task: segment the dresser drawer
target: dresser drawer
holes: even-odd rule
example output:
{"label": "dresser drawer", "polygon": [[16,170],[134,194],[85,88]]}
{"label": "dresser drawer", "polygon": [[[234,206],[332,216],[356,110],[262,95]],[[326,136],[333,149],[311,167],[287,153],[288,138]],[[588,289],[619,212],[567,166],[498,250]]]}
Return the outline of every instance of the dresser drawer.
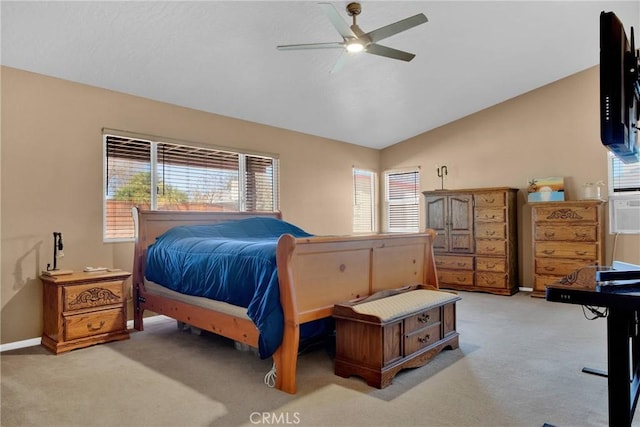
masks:
{"label": "dresser drawer", "polygon": [[477,239],[476,242],[476,253],[479,255],[495,255],[502,256],[506,255],[506,240],[487,240]]}
{"label": "dresser drawer", "polygon": [[435,262],[437,268],[445,269],[466,270],[473,270],[473,257],[467,256],[455,256],[435,255]]}
{"label": "dresser drawer", "polygon": [[546,206],[536,206],[532,212],[532,221],[537,222],[569,223],[572,222],[598,222],[598,208],[595,206],[574,206],[570,207]]}
{"label": "dresser drawer", "polygon": [[507,263],[505,258],[489,257],[476,257],[476,271],[496,272],[500,272],[502,273],[506,272],[506,267]]}
{"label": "dresser drawer", "polygon": [[535,274],[552,275],[557,275],[566,276],[578,270],[586,265],[584,260],[568,259],[540,258],[535,258]]}
{"label": "dresser drawer", "polygon": [[65,340],[71,340],[85,337],[122,330],[126,329],[123,308],[117,309],[110,309],[81,314],[71,315],[64,317],[64,322]]}
{"label": "dresser drawer", "polygon": [[557,282],[561,280],[566,277],[561,275],[557,276],[549,275],[535,275],[534,290],[536,290],[544,292],[546,286]]}
{"label": "dresser drawer", "polygon": [[476,238],[483,238],[506,239],[506,225],[503,223],[492,223],[488,222],[484,223],[481,222],[476,224]]}
{"label": "dresser drawer", "polygon": [[404,327],[405,333],[409,333],[415,330],[417,330],[434,323],[440,322],[440,307],[435,307],[435,308],[428,310],[422,312],[412,316],[405,319]]}
{"label": "dresser drawer", "polygon": [[439,323],[405,334],[405,357],[423,348],[431,345],[437,342],[441,339],[441,332],[440,323]]}
{"label": "dresser drawer", "polygon": [[584,241],[595,242],[597,239],[597,225],[575,225],[565,226],[541,225],[535,228],[535,240],[540,241]]}
{"label": "dresser drawer", "polygon": [[501,208],[476,208],[475,211],[474,217],[476,221],[501,222],[506,222],[505,214],[505,210]]}
{"label": "dresser drawer", "polygon": [[478,287],[501,288],[505,288],[507,283],[507,277],[505,273],[477,272],[476,275],[476,286]]}
{"label": "dresser drawer", "polygon": [[535,245],[535,257],[571,258],[589,260],[595,260],[597,256],[597,243],[576,243],[564,242],[560,243],[556,242],[537,242]]}
{"label": "dresser drawer", "polygon": [[500,192],[493,192],[479,193],[474,195],[475,206],[480,207],[501,207],[506,206],[506,201],[507,193],[502,191]]}
{"label": "dresser drawer", "polygon": [[469,286],[473,286],[474,282],[474,271],[458,271],[440,270],[437,275],[439,283],[443,284],[462,285]]}
{"label": "dresser drawer", "polygon": [[63,287],[64,311],[69,311],[114,304],[122,304],[124,300],[123,291],[123,281],[106,281],[95,283],[90,283],[72,286]]}

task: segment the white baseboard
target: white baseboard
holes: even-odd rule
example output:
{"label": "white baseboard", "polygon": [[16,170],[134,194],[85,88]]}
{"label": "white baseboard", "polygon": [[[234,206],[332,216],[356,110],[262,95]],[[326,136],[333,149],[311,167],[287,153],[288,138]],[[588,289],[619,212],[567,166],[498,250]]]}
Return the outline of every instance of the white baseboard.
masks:
{"label": "white baseboard", "polygon": [[5,344],[0,344],[0,352],[29,347],[40,345],[41,341],[41,338],[34,338]]}
{"label": "white baseboard", "polygon": [[519,291],[526,292],[532,292],[533,290],[533,288],[531,287],[519,287]]}
{"label": "white baseboard", "polygon": [[[29,347],[36,346],[41,344],[41,337],[37,337],[39,338],[34,338],[20,341],[3,344],[0,344],[0,353],[6,351]],[[161,315],[155,315],[157,316],[144,317],[144,324],[151,324],[162,321],[165,321],[171,318]],[[133,320],[129,320],[127,323],[127,329],[133,329]]]}

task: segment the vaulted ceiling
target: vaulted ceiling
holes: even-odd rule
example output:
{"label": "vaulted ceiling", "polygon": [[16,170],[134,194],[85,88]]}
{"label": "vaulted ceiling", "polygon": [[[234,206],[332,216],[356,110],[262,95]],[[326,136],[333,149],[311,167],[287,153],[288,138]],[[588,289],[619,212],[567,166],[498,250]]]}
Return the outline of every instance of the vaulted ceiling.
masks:
{"label": "vaulted ceiling", "polygon": [[[640,26],[640,1],[364,1],[356,23],[366,32],[422,12],[430,21],[384,40],[384,45],[417,54],[410,63],[367,54],[350,57],[340,72],[330,73],[342,52],[338,50],[278,51],[276,45],[343,41],[316,1],[145,1],[137,2],[89,1],[1,1],[1,64],[12,67],[191,108],[374,148],[383,148],[598,64],[599,58],[599,12],[614,11],[627,28]],[[332,4],[350,25],[351,20],[345,9],[348,2],[339,1]]]}

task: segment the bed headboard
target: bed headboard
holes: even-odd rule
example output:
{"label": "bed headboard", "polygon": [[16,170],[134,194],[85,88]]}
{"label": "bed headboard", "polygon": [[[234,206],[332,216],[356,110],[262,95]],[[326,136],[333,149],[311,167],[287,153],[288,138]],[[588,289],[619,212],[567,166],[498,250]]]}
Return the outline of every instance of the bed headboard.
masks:
{"label": "bed headboard", "polygon": [[185,225],[196,225],[213,224],[231,220],[235,220],[259,216],[282,219],[281,212],[217,212],[195,211],[158,211],[144,210],[133,206],[132,211],[134,223],[135,242],[134,249],[133,284],[142,283],[146,258],[146,251],[149,245],[155,242],[156,238],[166,231],[176,226]]}

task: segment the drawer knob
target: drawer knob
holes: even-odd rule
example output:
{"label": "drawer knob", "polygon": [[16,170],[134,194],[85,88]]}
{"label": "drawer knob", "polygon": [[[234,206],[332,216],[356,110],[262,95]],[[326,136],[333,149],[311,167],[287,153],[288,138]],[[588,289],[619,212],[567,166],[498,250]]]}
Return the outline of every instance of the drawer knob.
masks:
{"label": "drawer knob", "polygon": [[458,281],[462,282],[466,282],[466,277],[458,277]]}
{"label": "drawer knob", "polygon": [[418,322],[422,323],[426,323],[428,322],[430,318],[429,314],[425,313],[419,316],[418,317]]}
{"label": "drawer knob", "polygon": [[546,266],[545,269],[546,271],[550,271],[550,272],[555,270],[555,268],[550,266]]}
{"label": "drawer knob", "polygon": [[579,255],[583,256],[587,254],[587,252],[585,251],[576,251],[576,254]]}
{"label": "drawer knob", "polygon": [[496,264],[494,263],[489,263],[488,265],[487,263],[487,268],[492,269],[496,267]]}
{"label": "drawer knob", "polygon": [[496,232],[494,231],[488,231],[488,230],[484,233],[488,236],[492,236],[496,234]]}
{"label": "drawer knob", "polygon": [[430,340],[430,336],[431,335],[427,334],[423,337],[418,337],[418,341],[421,343],[426,343]]}
{"label": "drawer knob", "polygon": [[549,255],[553,254],[554,252],[555,254],[555,250],[547,249],[542,251],[544,252],[542,253]]}
{"label": "drawer knob", "polygon": [[100,322],[99,326],[95,327],[94,327],[92,323],[88,323],[87,325],[87,329],[90,331],[95,331],[99,330],[105,325],[105,321],[104,320],[100,321]]}
{"label": "drawer knob", "polygon": [[549,237],[547,238],[553,237],[555,236],[555,232],[550,232],[548,231],[544,233],[545,237]]}
{"label": "drawer knob", "polygon": [[490,199],[484,198],[484,201],[488,203],[494,203],[495,199],[496,198],[492,198]]}

